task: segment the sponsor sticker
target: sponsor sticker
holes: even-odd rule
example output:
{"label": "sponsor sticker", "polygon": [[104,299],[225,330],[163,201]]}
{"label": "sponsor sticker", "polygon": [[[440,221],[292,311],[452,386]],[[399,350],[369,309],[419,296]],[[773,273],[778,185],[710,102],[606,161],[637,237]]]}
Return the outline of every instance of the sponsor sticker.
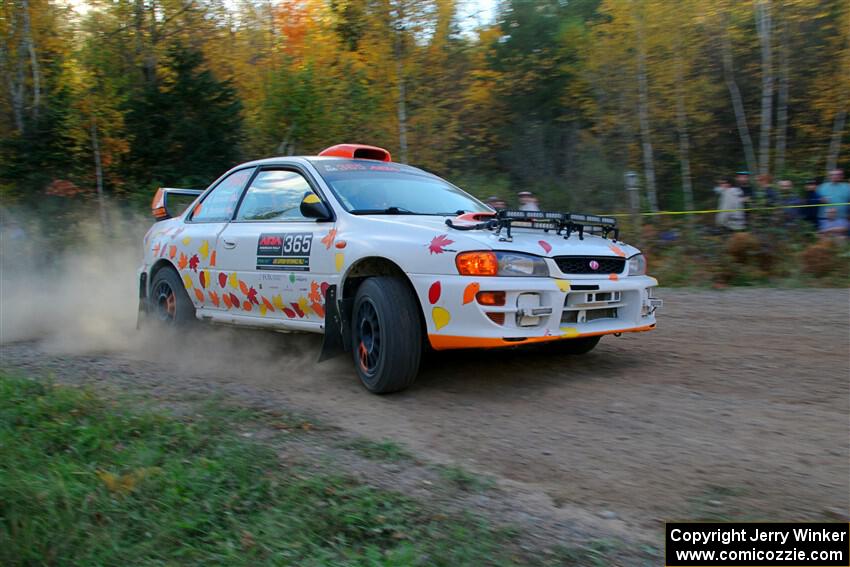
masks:
{"label": "sponsor sticker", "polygon": [[263,233],[258,237],[256,270],[309,271],[313,234],[309,232],[295,232],[291,233]]}

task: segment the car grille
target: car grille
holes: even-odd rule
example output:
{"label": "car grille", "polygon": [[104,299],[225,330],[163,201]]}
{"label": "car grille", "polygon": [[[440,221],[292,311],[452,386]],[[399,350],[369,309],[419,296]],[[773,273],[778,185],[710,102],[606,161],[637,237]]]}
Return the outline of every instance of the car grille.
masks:
{"label": "car grille", "polygon": [[[580,256],[557,256],[554,259],[560,270],[565,274],[609,274],[614,273],[618,274],[624,271],[626,259],[619,257],[602,257]],[[592,262],[598,263],[598,268],[594,270],[591,266]]]}

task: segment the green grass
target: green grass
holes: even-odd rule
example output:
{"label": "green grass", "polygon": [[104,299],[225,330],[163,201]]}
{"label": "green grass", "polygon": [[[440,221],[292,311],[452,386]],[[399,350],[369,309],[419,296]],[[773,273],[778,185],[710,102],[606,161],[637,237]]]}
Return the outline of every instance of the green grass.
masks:
{"label": "green grass", "polygon": [[741,510],[737,503],[741,497],[746,495],[745,489],[738,487],[732,487],[716,485],[709,485],[704,488],[703,492],[691,500],[691,507],[687,516],[695,521],[720,522],[745,521],[753,521],[758,519]]}
{"label": "green grass", "polygon": [[462,490],[470,492],[481,492],[489,489],[493,487],[494,483],[492,479],[488,477],[474,474],[461,467],[450,465],[440,465],[438,469],[440,476],[447,482]]}
{"label": "green grass", "polygon": [[358,438],[339,445],[343,448],[354,451],[366,458],[372,460],[388,462],[397,462],[407,460],[413,460],[413,455],[403,447],[394,441],[388,440],[383,440],[378,442],[363,438]]}
{"label": "green grass", "polygon": [[110,402],[89,391],[0,375],[0,565],[259,565],[485,565],[528,564],[528,557],[513,555],[517,547],[499,531],[476,517],[437,513],[400,494],[368,487],[343,475],[316,474],[282,463],[272,449],[240,436],[224,413],[194,413],[189,417],[176,417],[146,409],[138,410],[132,401]]}

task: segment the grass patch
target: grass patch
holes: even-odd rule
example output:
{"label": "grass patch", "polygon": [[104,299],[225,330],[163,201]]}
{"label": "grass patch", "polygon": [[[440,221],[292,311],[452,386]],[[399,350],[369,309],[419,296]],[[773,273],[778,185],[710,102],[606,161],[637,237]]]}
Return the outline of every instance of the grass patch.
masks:
{"label": "grass patch", "polygon": [[744,521],[755,520],[756,518],[750,517],[738,504],[739,499],[746,494],[743,488],[714,485],[708,485],[700,495],[691,500],[691,510],[688,516],[695,521],[721,522]]}
{"label": "grass patch", "polygon": [[372,460],[388,462],[397,462],[407,460],[413,460],[413,455],[396,442],[389,440],[384,440],[378,442],[363,438],[358,438],[341,444],[340,447],[354,451],[366,458]]}
{"label": "grass patch", "polygon": [[[517,547],[498,530],[475,517],[439,514],[425,509],[422,504],[397,493],[375,489],[341,475],[316,474],[280,462],[273,450],[236,434],[236,425],[220,411],[176,417],[103,399],[89,391],[0,375],[0,565],[126,565],[198,564],[209,565],[488,565],[529,564],[529,558],[513,554]],[[449,473],[461,483],[479,484],[475,476]]]}
{"label": "grass patch", "polygon": [[440,465],[438,469],[440,476],[447,482],[462,490],[470,492],[482,492],[493,487],[494,483],[492,479],[488,477],[474,474],[460,467],[451,465]]}

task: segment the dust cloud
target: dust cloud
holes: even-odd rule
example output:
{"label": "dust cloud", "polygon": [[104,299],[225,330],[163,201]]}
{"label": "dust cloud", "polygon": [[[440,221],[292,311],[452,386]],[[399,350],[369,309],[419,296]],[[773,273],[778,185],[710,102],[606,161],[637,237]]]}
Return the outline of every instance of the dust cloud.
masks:
{"label": "dust cloud", "polygon": [[4,216],[0,242],[0,343],[40,339],[48,349],[63,352],[77,352],[119,349],[129,341],[135,328],[136,302],[135,271],[140,261],[142,238],[146,229],[140,219],[116,219],[108,237],[97,223],[82,222],[65,236],[52,236],[61,233],[47,221],[34,221],[16,211],[10,211]]}
{"label": "dust cloud", "polygon": [[38,342],[38,348],[48,353],[71,355],[117,353],[135,360],[166,363],[176,371],[195,373],[227,373],[243,376],[268,374],[270,370],[303,373],[322,371],[314,368],[321,337],[216,327],[200,322],[185,330],[169,329],[147,320],[137,330],[138,304],[138,269],[141,264],[143,239],[152,221],[140,216],[126,217],[112,211],[111,229],[106,233],[97,222],[81,223],[73,232],[72,242],[64,246],[43,236],[54,233],[48,223],[29,219],[7,209],[3,213],[0,229],[0,344],[22,341]]}

